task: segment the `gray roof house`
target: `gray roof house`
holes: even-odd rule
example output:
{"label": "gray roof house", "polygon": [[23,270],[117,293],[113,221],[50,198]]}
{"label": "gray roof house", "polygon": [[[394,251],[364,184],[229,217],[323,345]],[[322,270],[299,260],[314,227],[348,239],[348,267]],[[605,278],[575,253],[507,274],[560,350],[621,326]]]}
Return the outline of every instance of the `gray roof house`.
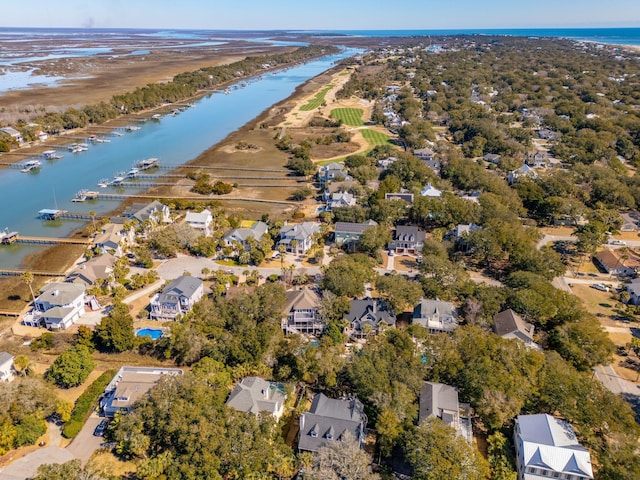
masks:
{"label": "gray roof house", "polygon": [[335,192],[330,195],[324,195],[326,203],[325,207],[325,211],[331,212],[334,208],[347,207],[352,207],[356,205],[356,199],[353,194],[346,192],[342,191],[340,192]]}
{"label": "gray roof house", "polygon": [[307,252],[311,247],[314,240],[313,235],[320,232],[320,224],[309,222],[302,222],[304,223],[285,225],[282,227],[279,233],[280,239],[276,246],[276,248],[283,245],[288,253],[303,254]]}
{"label": "gray roof house", "polygon": [[183,315],[190,311],[194,304],[201,299],[204,293],[203,281],[198,278],[190,276],[180,276],[165,287],[161,292],[154,295],[150,303],[150,315],[153,320],[175,320],[178,315]]}
{"label": "gray roof house", "polygon": [[438,418],[448,425],[454,428],[458,434],[470,443],[472,442],[472,430],[470,408],[469,404],[459,404],[458,397],[458,389],[452,386],[434,382],[424,382],[420,392],[418,422],[421,423],[428,418]]}
{"label": "gray roof house", "polygon": [[393,193],[385,193],[385,200],[401,200],[406,202],[410,204],[412,204],[414,200],[414,194],[412,193],[395,192]]}
{"label": "gray roof house", "polygon": [[282,319],[281,326],[285,333],[300,333],[316,335],[322,333],[326,325],[320,314],[320,305],[321,301],[319,296],[315,291],[306,287],[300,290],[290,291],[285,294],[287,298]]}
{"label": "gray roof house", "polygon": [[265,222],[259,221],[253,224],[250,228],[237,228],[228,233],[224,238],[225,243],[232,246],[235,241],[239,242],[243,245],[245,249],[249,249],[248,239],[251,238],[259,242],[268,231],[268,226]]}
{"label": "gray roof house", "polygon": [[515,419],[514,440],[518,480],[537,480],[543,478],[558,478],[576,480],[586,480],[594,478],[589,452],[578,442],[575,432],[569,423],[546,414],[536,414],[532,415],[520,415]]}
{"label": "gray roof house", "polygon": [[99,280],[111,280],[115,263],[118,258],[106,252],[105,254],[94,257],[79,265],[67,275],[65,281],[69,283],[81,283],[87,286],[92,286]]}
{"label": "gray roof house", "polygon": [[506,339],[517,339],[525,343],[526,346],[540,351],[540,346],[534,342],[533,334],[534,332],[534,326],[524,320],[515,312],[511,309],[507,309],[493,316],[495,333]]}
{"label": "gray roof house", "polygon": [[331,181],[348,181],[353,179],[348,175],[344,169],[344,165],[334,162],[320,167],[318,171],[318,179],[322,186],[323,185]]}
{"label": "gray roof house", "polygon": [[213,222],[213,217],[211,213],[208,209],[204,209],[203,211],[199,212],[187,212],[185,219],[186,223],[193,228],[201,232],[202,235],[207,236],[211,235],[211,226]]}
{"label": "gray roof house", "polygon": [[498,164],[500,159],[500,155],[488,153],[483,156],[483,160],[490,163],[494,164]]}
{"label": "gray roof house", "polygon": [[133,243],[132,231],[128,231],[124,230],[123,225],[119,224],[108,223],[102,227],[101,233],[95,237],[93,242],[96,249],[102,253],[114,252],[114,255],[118,257],[123,255],[123,248]]}
{"label": "gray roof house", "polygon": [[13,364],[14,356],[6,352],[0,352],[0,382],[9,382],[13,380],[14,376],[14,366]]}
{"label": "gray roof house", "polygon": [[513,184],[518,180],[524,178],[535,179],[539,176],[536,171],[528,165],[525,164],[517,169],[509,173],[507,179],[509,184]]}
{"label": "gray roof house", "polygon": [[444,332],[449,333],[453,332],[458,325],[457,313],[452,303],[438,300],[422,299],[414,309],[412,319],[412,323],[421,325],[426,328],[432,333],[440,333]]}
{"label": "gray roof house", "polygon": [[421,149],[416,149],[413,151],[413,155],[421,160],[426,161],[430,160],[433,158],[434,152],[432,149],[428,148],[419,148]]}
{"label": "gray roof house", "polygon": [[169,207],[156,200],[148,204],[140,203],[135,203],[125,208],[123,216],[131,219],[135,219],[142,223],[148,220],[156,224],[165,223],[171,223],[170,211]]}
{"label": "gray roof house", "polygon": [[182,375],[184,370],[176,368],[154,367],[141,367],[123,366],[120,369],[105,389],[104,394],[100,402],[100,406],[106,417],[113,417],[117,411],[129,411],[134,403],[143,397],[160,379],[164,375]]}
{"label": "gray roof house", "polygon": [[258,377],[244,377],[242,381],[235,386],[228,398],[226,404],[230,407],[237,411],[258,415],[261,412],[267,412],[277,420],[281,417],[284,411],[284,403],[287,397],[285,390],[284,385],[280,383],[267,381]]}
{"label": "gray roof house", "polygon": [[632,280],[629,284],[625,285],[630,296],[629,302],[635,305],[640,305],[640,277]]}
{"label": "gray roof house", "polygon": [[364,412],[363,404],[355,397],[343,399],[331,399],[320,393],[314,397],[311,408],[308,412],[301,415],[298,445],[300,451],[316,452],[322,447],[332,442],[341,440],[348,431],[363,447],[365,441],[367,418]]}
{"label": "gray roof house", "polygon": [[386,327],[395,325],[396,321],[396,316],[384,300],[378,299],[367,298],[360,300],[357,299],[350,302],[350,309],[346,316],[349,325],[348,330],[351,337],[358,338],[366,337],[368,333],[377,334]]}
{"label": "gray roof house", "polygon": [[397,253],[420,253],[424,244],[426,233],[417,226],[397,226],[394,232],[393,239],[388,245],[388,249],[396,252]]}
{"label": "gray roof house", "polygon": [[334,239],[337,244],[341,244],[354,242],[358,242],[362,234],[367,230],[377,225],[376,221],[370,220],[366,222],[362,223],[340,222],[336,222],[334,228]]}
{"label": "gray roof house", "polygon": [[85,295],[85,284],[54,282],[44,285],[41,290],[41,294],[34,300],[34,309],[23,317],[23,324],[30,326],[44,326],[51,330],[62,330],[67,328],[84,313]]}

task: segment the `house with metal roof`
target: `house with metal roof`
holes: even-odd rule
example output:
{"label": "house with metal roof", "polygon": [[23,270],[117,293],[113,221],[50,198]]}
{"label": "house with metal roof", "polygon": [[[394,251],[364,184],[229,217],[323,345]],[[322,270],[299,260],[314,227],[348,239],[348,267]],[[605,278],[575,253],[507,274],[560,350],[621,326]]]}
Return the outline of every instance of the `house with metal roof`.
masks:
{"label": "house with metal roof", "polygon": [[236,242],[242,244],[245,249],[249,250],[248,240],[252,238],[258,243],[268,231],[268,226],[265,222],[259,221],[253,224],[250,228],[237,228],[229,232],[224,238],[226,245],[231,246]]}
{"label": "house with metal roof", "polygon": [[418,423],[421,423],[428,418],[438,418],[448,425],[455,429],[459,436],[463,437],[467,442],[472,443],[472,430],[470,406],[467,404],[460,404],[458,400],[458,388],[441,383],[431,382],[424,382],[420,392]]}
{"label": "house with metal roof", "polygon": [[185,223],[186,223],[193,228],[201,232],[202,235],[207,236],[211,235],[211,226],[213,222],[213,218],[212,213],[207,209],[205,209],[201,212],[187,212],[185,219]]}
{"label": "house with metal roof", "polygon": [[281,383],[268,381],[258,377],[244,377],[242,381],[235,386],[228,398],[226,404],[231,408],[237,411],[257,415],[262,412],[266,412],[271,415],[278,421],[284,412],[284,406],[287,396],[284,385]]}
{"label": "house with metal roof", "polygon": [[340,399],[331,399],[320,393],[314,397],[311,408],[308,412],[301,415],[298,445],[299,451],[317,452],[320,448],[336,441],[340,441],[345,438],[347,432],[363,447],[366,437],[367,418],[364,412],[363,404],[355,397]]}
{"label": "house with metal roof", "polygon": [[545,478],[558,478],[574,480],[586,480],[594,478],[589,452],[578,442],[575,432],[569,423],[546,414],[536,414],[532,415],[520,415],[515,419],[514,438],[518,480],[537,480]]}
{"label": "house with metal roof", "polygon": [[347,243],[357,243],[364,232],[378,224],[374,220],[369,220],[363,223],[341,222],[336,222],[334,228],[334,241],[340,245]]}
{"label": "house with metal roof", "polygon": [[309,222],[303,222],[303,223],[284,225],[281,229],[279,234],[280,238],[276,246],[276,248],[282,245],[285,247],[286,252],[301,255],[307,252],[311,247],[314,241],[313,235],[320,232],[320,224]]}
{"label": "house with metal roof", "polygon": [[423,299],[415,306],[412,318],[412,324],[418,324],[430,330],[430,333],[440,333],[444,332],[449,333],[453,332],[458,325],[458,317],[456,309],[451,302],[446,302],[438,300],[428,299]]}
{"label": "house with metal roof", "polygon": [[190,311],[195,303],[201,299],[204,293],[204,285],[202,280],[196,277],[190,276],[180,276],[163,288],[161,292],[155,294],[150,303],[150,313],[151,319],[163,321],[171,320],[175,320],[178,315],[184,315]]}

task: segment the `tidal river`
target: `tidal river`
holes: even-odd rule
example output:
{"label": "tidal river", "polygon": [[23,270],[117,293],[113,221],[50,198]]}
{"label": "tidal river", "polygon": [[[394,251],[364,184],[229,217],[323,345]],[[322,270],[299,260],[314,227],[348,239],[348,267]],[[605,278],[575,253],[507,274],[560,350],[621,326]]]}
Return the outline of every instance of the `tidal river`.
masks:
{"label": "tidal river", "polygon": [[[59,151],[64,157],[57,160],[41,160],[42,166],[38,171],[23,173],[18,169],[0,168],[0,230],[16,231],[26,236],[65,237],[83,224],[72,220],[45,221],[38,219],[38,212],[43,209],[59,209],[81,213],[94,211],[98,214],[113,210],[117,205],[112,201],[89,201],[82,203],[72,203],[72,198],[80,189],[101,190],[97,185],[101,179],[112,178],[117,172],[128,171],[134,163],[145,158],[156,157],[161,163],[176,165],[188,162],[257,116],[272,105],[290,96],[296,87],[330,68],[335,62],[359,52],[350,48],[336,55],[322,58],[299,66],[249,79],[244,88],[231,89],[229,94],[213,93],[195,102],[195,106],[175,116],[166,115],[159,121],[150,121],[137,125],[141,129],[118,136],[105,137],[110,143],[89,144],[89,150],[78,153]],[[0,246],[0,268],[18,268],[25,256],[43,247],[15,244],[11,246]],[[125,193],[136,193],[134,189],[127,188]],[[104,191],[114,193],[110,188]],[[0,161],[8,161],[6,156]]]}

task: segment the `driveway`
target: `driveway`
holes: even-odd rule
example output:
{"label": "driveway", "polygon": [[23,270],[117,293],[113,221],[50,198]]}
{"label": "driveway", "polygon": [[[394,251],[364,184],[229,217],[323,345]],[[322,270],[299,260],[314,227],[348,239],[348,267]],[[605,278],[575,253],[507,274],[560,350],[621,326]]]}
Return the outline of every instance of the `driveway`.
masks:
{"label": "driveway", "polygon": [[92,455],[101,445],[103,441],[103,437],[99,437],[92,435],[95,429],[102,419],[94,411],[83,426],[79,433],[67,447],[67,451],[71,453],[73,457],[81,460],[84,466]]}

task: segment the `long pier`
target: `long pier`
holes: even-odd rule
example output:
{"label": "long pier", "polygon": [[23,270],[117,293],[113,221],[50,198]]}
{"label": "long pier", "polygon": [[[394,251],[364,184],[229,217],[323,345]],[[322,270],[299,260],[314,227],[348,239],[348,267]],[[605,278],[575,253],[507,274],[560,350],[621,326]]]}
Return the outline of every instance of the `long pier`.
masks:
{"label": "long pier", "polygon": [[41,210],[38,216],[40,219],[47,220],[55,220],[60,219],[77,220],[88,221],[101,218],[102,217],[95,216],[93,217],[87,213],[82,213],[70,212],[63,210]]}
{"label": "long pier", "polygon": [[[64,276],[64,273],[60,272],[40,271],[24,270],[0,269],[0,276],[20,276],[27,272],[31,273],[33,276],[56,277],[60,277]],[[0,315],[18,315],[15,313],[6,313],[6,311],[0,310]]]}
{"label": "long pier", "polygon": [[69,238],[47,237],[23,236],[18,236],[14,241],[14,243],[32,244],[51,245],[63,244],[86,245],[92,245],[92,241],[88,239]]}
{"label": "long pier", "polygon": [[[177,200],[198,201],[222,201],[220,202],[229,201],[246,202],[288,205],[297,206],[301,202],[290,201],[272,200],[252,198],[215,196],[208,197],[196,196],[175,196],[171,195],[167,196],[144,194],[116,194],[100,193],[97,198],[104,200],[113,200],[118,201],[130,199],[145,199],[156,200],[164,198]],[[283,187],[280,185],[273,185],[273,187]]]}
{"label": "long pier", "polygon": [[290,173],[290,170],[282,169],[271,169],[259,168],[243,167],[221,166],[197,165],[191,165],[185,164],[181,165],[175,164],[158,164],[154,166],[159,169],[172,170],[182,168],[204,169],[213,170],[226,170],[249,171],[256,171],[278,173]]}

